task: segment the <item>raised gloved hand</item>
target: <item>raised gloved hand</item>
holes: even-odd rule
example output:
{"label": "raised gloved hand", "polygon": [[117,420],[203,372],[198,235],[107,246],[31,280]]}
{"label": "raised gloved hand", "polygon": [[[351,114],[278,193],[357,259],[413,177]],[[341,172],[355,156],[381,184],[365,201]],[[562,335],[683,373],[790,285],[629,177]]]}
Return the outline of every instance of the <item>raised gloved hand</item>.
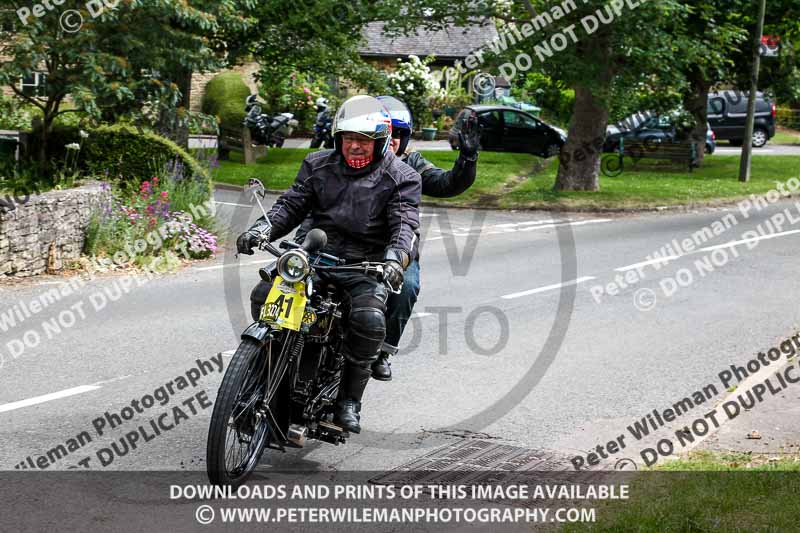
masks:
{"label": "raised gloved hand", "polygon": [[251,255],[255,254],[253,249],[258,245],[260,238],[265,237],[268,239],[270,234],[271,226],[269,222],[262,218],[257,221],[253,226],[243,233],[237,238],[237,250],[239,254]]}
{"label": "raised gloved hand", "polygon": [[459,139],[459,147],[461,155],[465,158],[471,160],[475,160],[477,155],[480,143],[480,128],[478,124],[477,115],[473,112],[464,120],[458,135]]}

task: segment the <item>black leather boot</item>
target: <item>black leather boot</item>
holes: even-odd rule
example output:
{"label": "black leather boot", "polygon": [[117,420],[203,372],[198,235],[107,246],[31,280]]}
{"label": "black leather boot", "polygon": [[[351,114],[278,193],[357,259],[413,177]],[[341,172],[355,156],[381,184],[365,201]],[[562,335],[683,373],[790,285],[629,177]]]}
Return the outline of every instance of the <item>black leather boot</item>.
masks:
{"label": "black leather boot", "polygon": [[388,342],[383,342],[378,358],[371,366],[373,380],[374,379],[381,381],[392,381],[392,375],[391,364],[388,359],[392,355],[396,355],[398,351],[397,347],[387,343]]}
{"label": "black leather boot", "polygon": [[340,384],[339,393],[334,412],[334,423],[346,431],[353,433],[361,433],[360,420],[361,398],[372,373],[370,368],[359,367],[347,361],[345,366]]}
{"label": "black leather boot", "polygon": [[376,361],[371,366],[372,378],[381,381],[391,381],[392,379],[391,363],[389,361],[389,354],[383,351],[381,351]]}

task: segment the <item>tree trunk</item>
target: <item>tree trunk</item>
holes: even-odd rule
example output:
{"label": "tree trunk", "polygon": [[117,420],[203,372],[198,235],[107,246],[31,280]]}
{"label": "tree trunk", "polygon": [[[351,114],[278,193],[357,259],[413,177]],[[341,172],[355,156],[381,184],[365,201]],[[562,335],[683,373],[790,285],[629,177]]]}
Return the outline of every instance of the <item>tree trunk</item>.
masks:
{"label": "tree trunk", "polygon": [[602,146],[605,138],[608,119],[608,111],[606,105],[600,101],[591,88],[576,85],[574,109],[567,140],[561,152],[559,169],[554,187],[555,191],[599,191],[599,175],[602,153]]}
{"label": "tree trunk", "polygon": [[696,149],[698,166],[702,165],[704,159],[707,128],[707,103],[710,84],[701,71],[694,67],[689,74],[690,91],[684,95],[684,106],[687,111],[691,113],[695,120],[695,127],[690,131],[689,137],[695,145]]}
{"label": "tree trunk", "polygon": [[191,85],[192,71],[187,69],[176,73],[176,82],[181,92],[181,99],[177,105],[177,109],[172,109],[162,110],[159,115],[159,119],[157,127],[161,135],[172,140],[185,149],[188,148],[188,139],[189,135],[188,124],[183,112],[188,111],[190,107]]}

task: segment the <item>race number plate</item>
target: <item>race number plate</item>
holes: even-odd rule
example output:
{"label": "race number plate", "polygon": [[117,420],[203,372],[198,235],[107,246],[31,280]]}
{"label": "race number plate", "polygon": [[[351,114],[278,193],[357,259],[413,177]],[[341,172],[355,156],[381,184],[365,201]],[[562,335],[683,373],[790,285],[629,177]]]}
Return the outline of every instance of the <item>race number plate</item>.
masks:
{"label": "race number plate", "polygon": [[281,328],[299,331],[307,302],[305,282],[290,283],[283,280],[280,276],[276,277],[261,312],[261,320],[271,323]]}

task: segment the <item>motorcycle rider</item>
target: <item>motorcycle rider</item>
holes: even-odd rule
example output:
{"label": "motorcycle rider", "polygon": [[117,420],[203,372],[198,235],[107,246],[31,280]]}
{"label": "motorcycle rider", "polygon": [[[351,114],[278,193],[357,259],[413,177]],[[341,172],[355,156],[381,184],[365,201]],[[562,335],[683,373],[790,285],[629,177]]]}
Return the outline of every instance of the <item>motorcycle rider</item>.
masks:
{"label": "motorcycle rider", "polygon": [[[418,152],[407,150],[413,128],[413,121],[409,109],[402,101],[390,96],[378,96],[378,100],[382,102],[390,114],[392,122],[392,150],[407,164],[419,173],[422,179],[422,194],[442,198],[457,196],[467,190],[475,181],[480,132],[474,112],[460,127],[459,142],[460,153],[452,169],[448,171],[434,166]],[[400,294],[390,294],[387,302],[386,337],[378,357],[372,366],[372,377],[377,380],[389,382],[392,378],[390,356],[397,353],[400,339],[410,317],[419,294],[420,282],[418,257],[414,257],[405,272]],[[251,293],[251,309],[253,320],[257,320],[271,285],[261,280]],[[310,221],[306,221],[297,233],[296,241],[300,243],[311,227]]]}
{"label": "motorcycle rider", "polygon": [[333,148],[332,141],[329,131],[331,120],[329,110],[329,103],[327,98],[321,96],[316,99],[315,103],[317,114],[315,122],[315,134],[310,144],[310,148],[317,148],[324,145],[325,148]]}
{"label": "motorcycle rider", "polygon": [[[464,192],[473,184],[475,179],[480,133],[477,123],[477,118],[473,112],[460,127],[459,136],[459,145],[460,153],[452,169],[448,171],[435,166],[424,158],[418,151],[407,151],[413,128],[413,120],[409,109],[402,101],[391,96],[379,96],[378,98],[386,107],[392,119],[392,148],[399,157],[422,176],[422,194],[434,197],[443,198],[456,196]],[[405,274],[403,285],[400,294],[391,294],[387,303],[387,328],[386,337],[378,358],[372,366],[373,378],[382,381],[392,380],[391,364],[388,357],[397,353],[400,339],[417,300],[420,288],[419,266],[418,257],[414,257]]]}
{"label": "motorcycle rider", "polygon": [[[351,263],[366,261],[384,261],[384,280],[395,290],[399,289],[410,260],[416,253],[421,187],[420,176],[388,149],[391,143],[391,119],[382,104],[373,97],[361,95],[348,99],[335,114],[333,130],[335,149],[311,153],[305,159],[292,187],[279,198],[268,213],[269,223],[262,217],[237,239],[237,251],[251,256],[260,236],[268,233],[270,241],[282,238],[311,214],[311,226],[323,229],[328,234],[328,243],[323,251],[336,255]],[[345,363],[335,409],[334,422],[347,432],[360,433],[361,399],[386,333],[385,315],[388,292],[385,286],[373,277],[360,273],[341,272],[324,274],[344,291],[349,310],[344,351]]]}

